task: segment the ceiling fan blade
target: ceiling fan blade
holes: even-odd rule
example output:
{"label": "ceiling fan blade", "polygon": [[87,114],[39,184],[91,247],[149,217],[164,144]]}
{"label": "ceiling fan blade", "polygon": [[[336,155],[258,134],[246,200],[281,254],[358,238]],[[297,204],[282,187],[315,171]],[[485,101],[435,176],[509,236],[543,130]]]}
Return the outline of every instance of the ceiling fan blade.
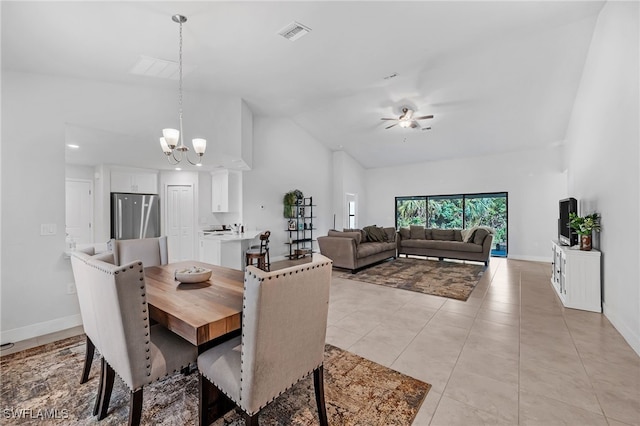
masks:
{"label": "ceiling fan blade", "polygon": [[415,117],[414,116],[414,120],[431,119],[435,117],[432,115],[425,115],[427,116]]}
{"label": "ceiling fan blade", "polygon": [[397,120],[397,118],[381,118],[381,120]]}
{"label": "ceiling fan blade", "polygon": [[393,127],[397,125],[399,123],[395,123],[385,128],[386,129],[392,128]]}
{"label": "ceiling fan blade", "polygon": [[431,127],[428,127],[420,129],[423,131],[427,130],[431,130]]}

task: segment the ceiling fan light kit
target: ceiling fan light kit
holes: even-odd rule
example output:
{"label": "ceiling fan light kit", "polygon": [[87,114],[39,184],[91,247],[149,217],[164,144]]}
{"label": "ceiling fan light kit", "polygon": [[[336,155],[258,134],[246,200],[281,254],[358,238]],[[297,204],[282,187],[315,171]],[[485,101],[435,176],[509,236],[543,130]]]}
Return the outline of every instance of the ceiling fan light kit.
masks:
{"label": "ceiling fan light kit", "polygon": [[407,107],[402,107],[402,114],[397,118],[381,118],[381,120],[387,120],[396,121],[396,123],[390,125],[384,128],[388,129],[398,125],[403,128],[421,128],[421,130],[430,130],[431,127],[422,128],[418,122],[418,120],[431,119],[435,116],[431,115],[427,115],[418,117],[414,117],[414,111]]}
{"label": "ceiling fan light kit", "polygon": [[167,158],[169,164],[175,165],[186,159],[190,164],[198,166],[202,165],[201,161],[206,149],[206,139],[198,138],[192,140],[193,147],[197,157],[195,162],[189,158],[189,148],[182,143],[184,138],[183,127],[183,78],[182,47],[183,43],[182,26],[187,20],[185,16],[177,14],[172,16],[172,20],[180,25],[179,52],[179,129],[167,128],[162,130],[163,136],[159,138],[160,144],[163,152]]}

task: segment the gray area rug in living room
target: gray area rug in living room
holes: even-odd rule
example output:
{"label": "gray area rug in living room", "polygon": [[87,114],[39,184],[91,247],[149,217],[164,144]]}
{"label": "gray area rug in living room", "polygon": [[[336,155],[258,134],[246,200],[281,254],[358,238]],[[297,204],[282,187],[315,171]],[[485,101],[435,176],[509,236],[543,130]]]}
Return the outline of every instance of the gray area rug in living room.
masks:
{"label": "gray area rug in living room", "polygon": [[[9,411],[28,410],[22,418],[14,420],[16,424],[51,425],[121,425],[127,423],[129,410],[129,390],[117,377],[115,382],[108,417],[99,423],[92,414],[99,378],[99,364],[97,356],[94,360],[89,381],[83,385],[79,384],[85,349],[84,336],[77,336],[0,358],[2,381],[0,385],[0,402],[4,419]],[[330,345],[325,346],[325,395],[329,425],[410,425],[415,417],[431,386],[425,383]],[[198,373],[188,375],[176,374],[163,381],[145,387],[141,425],[196,425],[198,421]],[[316,404],[312,377],[307,377],[279,397],[260,413],[260,425],[318,425]],[[242,426],[245,422],[235,409],[212,424],[216,426]],[[57,415],[57,419],[35,418],[39,414],[46,417],[45,411]]]}
{"label": "gray area rug in living room", "polygon": [[399,258],[383,262],[355,273],[334,271],[334,276],[380,285],[466,301],[482,276],[485,269],[484,265],[476,264],[430,260],[418,258]]}

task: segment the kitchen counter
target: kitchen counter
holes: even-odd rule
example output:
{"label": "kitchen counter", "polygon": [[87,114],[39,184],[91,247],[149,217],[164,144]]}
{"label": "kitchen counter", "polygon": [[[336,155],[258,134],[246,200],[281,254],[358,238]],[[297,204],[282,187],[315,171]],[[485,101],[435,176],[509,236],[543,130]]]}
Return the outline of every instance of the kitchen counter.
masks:
{"label": "kitchen counter", "polygon": [[242,233],[236,233],[232,231],[215,231],[211,232],[203,231],[200,232],[200,261],[208,263],[245,271],[245,252],[250,246],[251,241],[257,238],[263,232],[256,230],[249,230]]}
{"label": "kitchen counter", "polygon": [[212,240],[217,240],[222,242],[235,241],[251,240],[257,238],[263,232],[256,230],[250,230],[243,233],[236,233],[232,231],[215,231],[211,232],[205,231],[201,231],[202,234],[202,238]]}

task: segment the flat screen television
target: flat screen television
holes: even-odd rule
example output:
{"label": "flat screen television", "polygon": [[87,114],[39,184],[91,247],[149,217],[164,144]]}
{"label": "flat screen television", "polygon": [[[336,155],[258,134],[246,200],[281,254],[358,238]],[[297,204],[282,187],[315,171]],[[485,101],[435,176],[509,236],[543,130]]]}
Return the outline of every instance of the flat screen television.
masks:
{"label": "flat screen television", "polygon": [[564,245],[573,246],[578,244],[578,235],[571,228],[569,224],[569,217],[570,213],[577,213],[577,200],[574,198],[568,198],[559,201],[558,237],[560,244]]}

